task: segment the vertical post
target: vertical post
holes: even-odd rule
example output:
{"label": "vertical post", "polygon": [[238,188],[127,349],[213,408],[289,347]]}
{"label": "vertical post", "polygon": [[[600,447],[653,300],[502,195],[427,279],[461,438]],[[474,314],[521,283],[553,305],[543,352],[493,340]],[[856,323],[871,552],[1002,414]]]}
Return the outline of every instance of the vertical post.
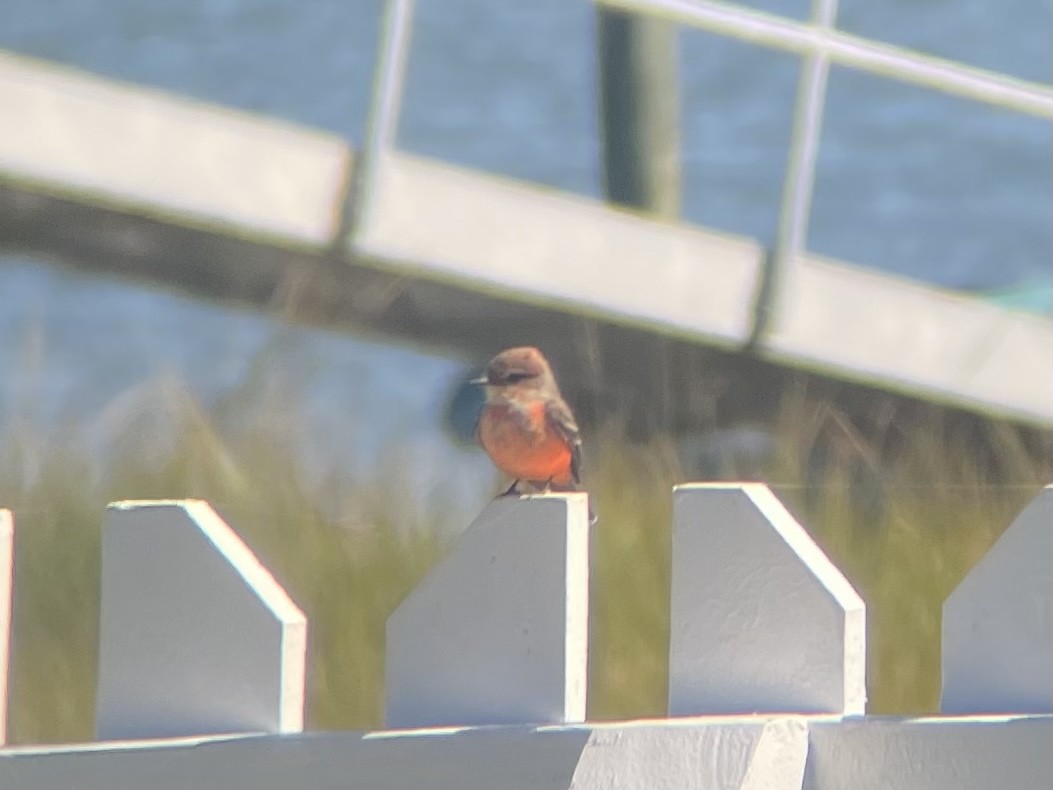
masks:
{"label": "vertical post", "polygon": [[[800,255],[806,250],[817,159],[821,132],[830,61],[826,49],[818,48],[803,56],[791,140],[775,245],[760,289],[751,343],[756,343],[772,322],[783,296],[793,288],[793,273]],[[812,0],[811,23],[821,36],[834,27],[839,0]]]}
{"label": "vertical post", "polygon": [[1047,486],[1026,508],[945,601],[943,609],[942,640],[942,683],[941,710],[948,714],[987,713],[1053,714],[1053,486]]}
{"label": "vertical post", "polygon": [[565,723],[583,721],[586,710],[588,615],[589,528],[587,494],[573,493],[499,499],[489,504],[449,553],[406,598],[388,620],[386,662],[386,724],[392,728],[463,725]]}
{"label": "vertical post", "polygon": [[606,197],[612,202],[644,210],[668,219],[677,219],[680,213],[681,175],[679,143],[679,97],[676,26],[669,21],[599,6],[597,10],[597,39],[600,86],[601,136]]}
{"label": "vertical post", "polygon": [[11,512],[6,509],[0,509],[0,747],[6,743],[8,716],[8,703],[13,590],[13,521]]}
{"label": "vertical post", "polygon": [[671,594],[669,709],[671,715],[779,713],[862,715],[865,705],[865,606],[855,590],[766,486],[759,484],[691,484],[675,488]]}
{"label": "vertical post", "polygon": [[368,221],[370,206],[385,156],[395,145],[413,23],[414,0],[386,0],[380,35],[380,42],[364,143],[352,172],[351,179],[345,198],[340,243],[350,246],[354,254],[359,229]]}
{"label": "vertical post", "polygon": [[98,739],[146,738],[240,732],[297,732],[302,730],[305,681],[306,618],[259,561],[205,501],[118,502],[109,507],[103,535],[96,724]]}

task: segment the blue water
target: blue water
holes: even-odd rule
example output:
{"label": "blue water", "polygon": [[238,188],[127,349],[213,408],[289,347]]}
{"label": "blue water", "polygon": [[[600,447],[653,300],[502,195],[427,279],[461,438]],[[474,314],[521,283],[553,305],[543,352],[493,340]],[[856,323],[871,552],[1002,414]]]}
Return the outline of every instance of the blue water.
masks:
{"label": "blue water", "polygon": [[[438,413],[464,363],[340,335],[281,326],[274,320],[9,256],[0,258],[0,364],[14,373],[0,383],[0,419],[10,421],[30,404],[41,415],[97,414],[129,387],[164,372],[183,377],[206,402],[239,383],[260,354],[306,395],[312,424],[325,451],[373,450],[392,436],[424,445],[443,463],[483,470],[476,456],[451,449],[436,428]],[[956,288],[1013,290],[1039,282],[1048,292],[1053,251],[1053,137],[1048,124],[834,68],[831,78],[809,243],[817,252]],[[360,140],[368,103],[381,6],[379,0],[154,0],[5,0],[0,18],[0,46],[116,77],[334,130]],[[600,178],[593,83],[593,8],[586,0],[419,0],[399,144],[409,150],[590,195],[599,195]],[[690,219],[770,241],[774,235],[797,71],[797,59],[685,30],[680,41],[685,215]],[[838,23],[848,31],[1042,82],[1053,72],[1053,5],[1047,0],[843,0]],[[807,15],[807,0],[757,0],[747,5],[796,17]],[[368,415],[369,434],[352,426]]]}

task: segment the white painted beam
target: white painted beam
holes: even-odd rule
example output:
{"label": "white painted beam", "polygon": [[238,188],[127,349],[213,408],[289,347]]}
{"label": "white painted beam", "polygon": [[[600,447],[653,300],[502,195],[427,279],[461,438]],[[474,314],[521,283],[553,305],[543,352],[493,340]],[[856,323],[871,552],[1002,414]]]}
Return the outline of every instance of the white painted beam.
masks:
{"label": "white painted beam", "polygon": [[1053,420],[1053,322],[1049,317],[1008,310],[986,301],[880,272],[810,255],[801,257],[784,283],[786,294],[758,349],[769,360],[977,411],[998,413],[1048,426]]}
{"label": "white painted beam", "polygon": [[941,718],[907,720],[888,717],[845,720],[841,722],[813,723],[810,729],[808,760],[803,787],[809,790],[957,790],[1033,790],[1048,786],[1053,769],[1053,716],[1015,718],[1011,717]]}
{"label": "white painted beam", "polygon": [[[348,143],[335,135],[102,78],[52,63],[0,51],[0,91],[7,116],[19,119],[0,134],[0,173],[9,193],[5,207],[15,223],[44,224],[56,199],[123,222],[105,234],[108,256],[91,263],[125,273],[129,260],[145,274],[173,281],[172,269],[156,265],[157,253],[170,240],[159,227],[191,228],[288,252],[327,253],[337,237],[353,155]],[[394,151],[379,159],[369,219],[346,258],[394,275],[437,281],[459,289],[477,322],[494,310],[494,297],[564,311],[726,349],[738,349],[754,334],[754,308],[764,269],[765,248],[756,240],[614,210],[597,201]],[[974,298],[809,254],[798,261],[784,301],[755,349],[773,363],[1048,428],[1053,424],[1053,322],[1047,316],[1023,315]],[[278,258],[294,278],[305,260],[293,253]],[[226,255],[207,264],[238,269]],[[444,340],[464,346],[456,332]]]}
{"label": "white painted beam", "polygon": [[572,788],[603,790],[614,787],[647,790],[654,788],[724,788],[742,790],[800,790],[808,751],[807,723],[801,718],[762,718],[708,717],[681,721],[648,721],[594,726],[574,774]]}
{"label": "white painted beam", "polygon": [[451,551],[408,596],[387,621],[386,720],[389,727],[398,728],[448,725],[567,722],[583,721],[585,715],[587,676],[589,536],[587,494],[551,494],[521,498],[504,496],[491,503],[461,537]]}
{"label": "white painted beam", "polygon": [[635,790],[674,788],[681,790],[846,790],[991,790],[1027,790],[1046,786],[1053,771],[1053,716],[1014,718],[979,717],[926,719],[744,716],[711,717],[540,727],[506,726],[462,729],[263,735],[217,739],[197,738],[0,749],[0,786],[7,790],[50,790],[56,787],[76,787],[80,790],[122,790],[145,787],[160,790],[194,787],[250,787],[256,790],[343,788],[377,790],[401,788],[516,789]]}
{"label": "white painted beam", "polygon": [[940,709],[946,713],[1053,713],[1053,486],[1047,486],[1026,508],[945,601],[943,609],[942,646],[943,685]]}
{"label": "white painted beam", "polygon": [[613,208],[597,201],[406,154],[385,154],[377,171],[368,222],[360,230],[355,246],[375,259],[395,262],[397,267],[522,301],[563,307],[574,312],[592,314],[706,340],[721,346],[737,347],[746,342],[752,329],[753,309],[763,270],[764,248],[755,240],[652,218]]}
{"label": "white painted beam", "polygon": [[671,715],[792,712],[860,715],[865,709],[865,605],[849,583],[772,493],[761,484],[692,484],[675,488],[672,579],[669,709]]}
{"label": "white painted beam", "polygon": [[306,647],[306,618],[260,562],[206,502],[189,500],[115,503],[108,510],[103,536],[96,732],[98,739],[141,738],[239,732],[294,732],[302,730]]}
{"label": "white painted beam", "polygon": [[13,592],[13,570],[14,566],[13,545],[13,520],[11,512],[6,509],[0,509],[0,747],[6,743],[8,718],[8,705]]}
{"label": "white painted beam", "polygon": [[130,213],[275,242],[322,249],[334,239],[351,156],[348,143],[336,135],[167,93],[156,89],[109,80],[65,66],[0,51],[0,88],[5,116],[19,122],[5,124],[0,139],[0,174],[16,183],[35,184],[43,191],[85,202],[126,208]]}
{"label": "white painted beam", "polygon": [[228,739],[186,739],[22,748],[0,750],[0,785],[6,790],[38,790],[74,786],[82,790],[118,790],[148,786],[154,790],[194,787],[249,787],[260,790],[294,787],[305,789],[340,787],[374,790],[427,787],[481,790],[485,788],[583,790],[678,788],[682,790],[800,790],[808,749],[808,721],[798,718],[716,717],[703,719],[538,727],[506,726],[466,729],[325,733],[288,736],[256,736]]}
{"label": "white painted beam", "polygon": [[489,790],[496,788],[567,789],[589,732],[540,733],[530,728],[515,727],[466,732],[415,732],[406,736],[391,733],[323,732],[289,736],[255,736],[222,740],[188,739],[132,743],[114,742],[81,746],[0,750],[0,786],[7,790],[50,790],[75,787],[79,790],[186,790],[190,788],[250,788],[254,790],[332,790],[409,790],[413,788],[449,788],[459,790]]}

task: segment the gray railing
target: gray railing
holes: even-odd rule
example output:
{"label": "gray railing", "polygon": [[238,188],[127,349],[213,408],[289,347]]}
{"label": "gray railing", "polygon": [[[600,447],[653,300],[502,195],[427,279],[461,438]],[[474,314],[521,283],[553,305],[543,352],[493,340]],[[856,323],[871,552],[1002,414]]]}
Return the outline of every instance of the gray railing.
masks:
{"label": "gray railing", "polygon": [[364,140],[359,153],[359,161],[354,170],[354,179],[346,201],[344,218],[347,240],[353,252],[358,250],[357,242],[360,230],[368,220],[369,203],[374,191],[378,169],[382,166],[381,157],[395,147],[405,73],[412,31],[414,0],[387,0],[382,21],[380,44],[376,63],[372,97]]}
{"label": "gray railing", "polygon": [[[799,54],[803,60],[777,234],[754,336],[764,330],[769,312],[802,253],[806,252],[817,157],[829,69],[832,63],[878,76],[1053,121],[1053,87],[846,34],[836,29],[838,0],[813,0],[810,19],[803,22],[715,0],[593,0],[600,6],[658,17],[759,46]],[[351,247],[356,247],[357,231],[367,219],[376,176],[384,155],[394,149],[412,22],[413,0],[388,0],[369,120],[355,184],[349,196],[347,218]]]}
{"label": "gray railing", "polygon": [[775,246],[754,336],[763,331],[785,281],[790,275],[801,254],[806,252],[817,157],[830,63],[834,63],[882,77],[992,105],[1007,110],[1053,120],[1053,88],[843,33],[835,28],[839,0],[812,0],[810,21],[802,22],[713,0],[595,0],[603,6],[652,15],[767,48],[791,52],[804,57],[798,89],[794,121]]}

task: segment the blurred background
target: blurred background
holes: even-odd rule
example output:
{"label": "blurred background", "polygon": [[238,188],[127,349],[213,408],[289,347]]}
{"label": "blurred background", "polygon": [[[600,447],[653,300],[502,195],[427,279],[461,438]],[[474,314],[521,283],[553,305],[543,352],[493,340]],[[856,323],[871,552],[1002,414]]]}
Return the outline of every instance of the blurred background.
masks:
{"label": "blurred background", "polygon": [[[284,309],[280,300],[245,300],[99,273],[28,243],[0,216],[0,420],[0,503],[16,513],[17,553],[11,733],[18,742],[90,739],[94,679],[98,528],[106,502],[119,498],[206,497],[225,514],[308,614],[311,625],[310,726],[356,728],[380,725],[384,620],[390,612],[500,484],[470,435],[477,406],[461,385],[503,342],[398,332],[398,319],[353,330]],[[571,308],[564,341],[584,359],[622,358],[630,392],[603,400],[604,377],[585,380],[542,327],[522,322],[516,344],[540,344],[553,358],[586,430],[587,480],[598,511],[590,717],[650,716],[664,711],[667,639],[669,485],[687,479],[763,479],[772,485],[862,593],[869,606],[871,712],[932,712],[937,704],[939,606],[958,580],[1053,473],[1049,424],[967,411],[802,372],[775,371],[745,355],[691,356],[691,377],[678,363],[686,354],[664,338]],[[1049,122],[834,68],[830,78],[808,237],[810,251],[988,300],[1047,320],[1053,311],[1053,157]],[[5,0],[0,49],[335,133],[357,147],[365,137],[383,13],[381,0],[191,0],[145,3],[128,0]],[[606,196],[596,8],[586,1],[417,0],[397,146],[403,151],[596,199]],[[798,59],[685,28],[663,41],[676,77],[681,220],[775,245],[799,70]],[[844,31],[1045,84],[1053,71],[1053,6],[1022,0],[842,0],[837,22]],[[804,20],[807,0],[756,0],[742,5]],[[700,405],[685,416],[655,405],[688,392]],[[14,131],[20,118],[3,112],[0,135]]]}

